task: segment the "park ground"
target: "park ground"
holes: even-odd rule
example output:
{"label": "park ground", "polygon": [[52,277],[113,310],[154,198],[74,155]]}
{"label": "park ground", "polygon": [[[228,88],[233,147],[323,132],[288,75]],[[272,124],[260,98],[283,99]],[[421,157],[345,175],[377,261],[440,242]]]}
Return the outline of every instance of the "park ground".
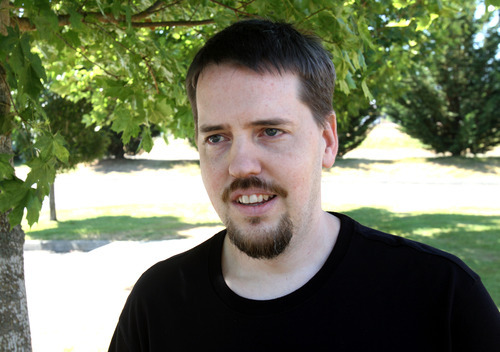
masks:
{"label": "park ground", "polygon": [[[108,160],[90,165],[82,165],[70,172],[58,175],[56,181],[56,199],[59,223],[48,221],[48,202],[44,203],[39,223],[31,228],[24,224],[28,245],[50,241],[102,241],[103,246],[89,252],[75,251],[60,253],[44,250],[26,250],[26,278],[34,351],[105,351],[123,303],[139,274],[155,262],[193,246],[217,231],[221,225],[211,206],[201,181],[196,151],[181,141],[172,140],[167,146],[159,139],[152,152],[126,160]],[[482,276],[496,303],[500,305],[500,206],[500,149],[476,158],[453,158],[438,156],[422,148],[420,144],[399,132],[392,123],[381,123],[371,133],[363,145],[336,162],[332,169],[324,171],[322,184],[324,209],[345,212],[366,225],[428,243],[458,255]],[[21,167],[16,170],[21,177],[28,171]]]}

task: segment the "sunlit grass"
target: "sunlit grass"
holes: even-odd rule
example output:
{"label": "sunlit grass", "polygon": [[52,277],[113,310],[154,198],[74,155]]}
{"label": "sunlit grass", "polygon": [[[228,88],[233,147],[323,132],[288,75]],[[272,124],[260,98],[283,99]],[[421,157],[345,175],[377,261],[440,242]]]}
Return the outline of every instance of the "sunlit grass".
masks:
{"label": "sunlit grass", "polygon": [[171,206],[145,205],[133,205],[98,207],[89,209],[71,210],[58,210],[58,217],[65,220],[56,222],[48,220],[47,214],[36,224],[31,228],[25,226],[26,238],[42,240],[74,240],[89,239],[112,240],[158,240],[178,237],[181,231],[197,227],[212,227],[220,225],[220,221],[209,204],[196,204],[184,205],[180,204]]}
{"label": "sunlit grass", "polygon": [[394,128],[395,125],[386,123],[382,123],[382,125],[372,131],[362,143],[359,148],[368,149],[384,149],[407,148],[425,148],[423,144],[418,140],[407,135],[400,131],[399,127]]}

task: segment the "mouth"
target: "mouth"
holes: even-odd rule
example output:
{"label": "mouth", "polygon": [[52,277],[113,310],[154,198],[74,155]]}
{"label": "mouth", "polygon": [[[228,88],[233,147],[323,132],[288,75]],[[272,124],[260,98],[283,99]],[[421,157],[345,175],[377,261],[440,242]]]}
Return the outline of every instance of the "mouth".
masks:
{"label": "mouth", "polygon": [[263,204],[275,198],[276,196],[277,195],[261,194],[253,194],[249,195],[242,195],[237,198],[236,202],[243,205],[247,205],[254,206]]}

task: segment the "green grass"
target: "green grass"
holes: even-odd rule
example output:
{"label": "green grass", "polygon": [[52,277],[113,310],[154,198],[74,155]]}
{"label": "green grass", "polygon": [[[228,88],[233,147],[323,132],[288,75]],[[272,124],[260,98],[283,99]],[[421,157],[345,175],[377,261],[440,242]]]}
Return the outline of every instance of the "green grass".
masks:
{"label": "green grass", "polygon": [[142,241],[153,240],[161,240],[185,237],[186,231],[200,227],[215,227],[220,226],[220,221],[210,207],[204,204],[184,206],[180,205],[170,206],[142,206],[130,205],[92,208],[80,210],[79,212],[66,210],[58,211],[58,217],[65,220],[55,222],[43,219],[31,228],[24,226],[27,239],[38,240],[108,240],[112,241],[125,240],[138,240]]}
{"label": "green grass", "polygon": [[406,148],[424,148],[424,145],[418,140],[407,135],[399,130],[400,129],[391,127],[386,129],[384,123],[382,125],[375,129],[374,133],[370,133],[367,137],[362,143],[359,148],[370,149],[383,149]]}

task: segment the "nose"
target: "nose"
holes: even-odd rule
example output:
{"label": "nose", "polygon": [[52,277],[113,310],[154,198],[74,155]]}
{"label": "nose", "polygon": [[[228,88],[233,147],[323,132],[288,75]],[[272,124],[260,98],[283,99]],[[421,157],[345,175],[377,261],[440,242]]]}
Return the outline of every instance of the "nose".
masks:
{"label": "nose", "polygon": [[237,178],[244,178],[257,175],[261,173],[261,164],[259,156],[258,149],[249,141],[242,141],[235,143],[231,146],[229,168],[229,172],[232,177]]}

